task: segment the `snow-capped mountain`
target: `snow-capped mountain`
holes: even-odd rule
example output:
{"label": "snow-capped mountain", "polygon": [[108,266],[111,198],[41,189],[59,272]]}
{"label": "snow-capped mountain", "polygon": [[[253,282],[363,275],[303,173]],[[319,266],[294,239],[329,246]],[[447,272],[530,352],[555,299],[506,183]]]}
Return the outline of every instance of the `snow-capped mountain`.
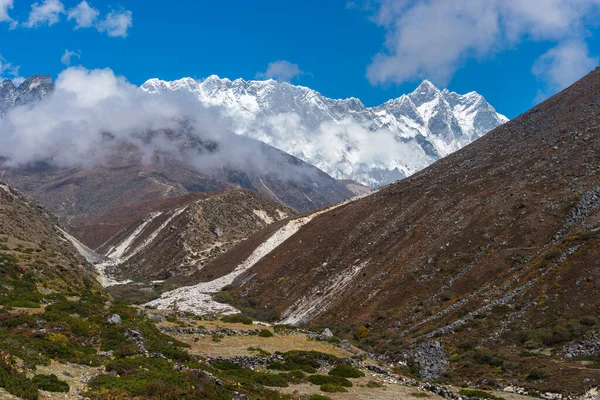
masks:
{"label": "snow-capped mountain", "polygon": [[27,104],[41,99],[51,92],[54,88],[50,75],[35,75],[26,79],[16,88],[11,80],[5,79],[0,85],[0,116],[5,114],[9,109],[15,106]]}
{"label": "snow-capped mountain", "polygon": [[478,93],[472,92],[462,95],[446,90],[441,91],[426,79],[415,91],[375,107],[365,107],[359,99],[330,99],[309,88],[271,80],[259,81],[231,80],[213,75],[202,81],[186,78],[169,82],[151,78],[140,87],[145,91],[154,94],[175,91],[191,92],[205,105],[221,107],[225,111],[226,119],[236,133],[249,136],[262,141],[312,164],[338,179],[351,179],[373,187],[380,186],[410,175],[479,138],[492,129],[508,121],[506,117],[500,114]]}

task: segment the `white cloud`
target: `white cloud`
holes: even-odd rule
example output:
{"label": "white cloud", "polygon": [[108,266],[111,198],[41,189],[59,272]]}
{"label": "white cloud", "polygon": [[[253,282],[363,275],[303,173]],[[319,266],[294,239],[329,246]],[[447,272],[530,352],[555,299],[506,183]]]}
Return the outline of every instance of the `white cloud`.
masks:
{"label": "white cloud", "polygon": [[24,77],[18,76],[11,79],[14,85],[17,87],[22,83],[24,82],[26,78]]}
{"label": "white cloud", "polygon": [[96,26],[99,32],[106,32],[108,36],[113,37],[127,37],[127,32],[130,27],[132,27],[132,12],[127,10],[117,12],[113,11],[108,14],[102,21],[98,22]]}
{"label": "white cloud", "polygon": [[75,57],[79,59],[81,58],[81,56],[80,52],[70,51],[66,48],[61,58],[61,62],[68,67],[71,63],[71,58]]}
{"label": "white cloud", "polygon": [[100,14],[98,10],[90,6],[87,1],[83,1],[76,6],[68,10],[67,15],[68,15],[67,20],[71,20],[74,19],[76,23],[75,29],[92,27],[99,15]]}
{"label": "white cloud", "polygon": [[13,19],[11,18],[8,11],[13,9],[13,0],[0,0],[0,22],[9,22],[10,24],[11,29],[13,29],[17,26],[17,22]]}
{"label": "white cloud", "polygon": [[380,0],[373,20],[386,29],[386,51],[376,54],[367,70],[367,75],[372,84],[393,82],[398,83],[416,79],[429,78],[442,85],[447,84],[457,70],[470,58],[483,59],[527,40],[537,40],[561,42],[585,37],[587,22],[596,20],[600,15],[600,0],[542,0],[534,1],[512,0],[425,0],[417,2],[405,0]]}
{"label": "white cloud", "polygon": [[36,2],[31,7],[32,9],[27,20],[24,25],[28,28],[34,28],[46,24],[49,26],[53,25],[58,22],[62,13],[64,13],[64,5],[58,0],[45,0],[41,4]]}
{"label": "white cloud", "polygon": [[267,69],[264,73],[258,73],[255,75],[259,78],[271,78],[275,79],[279,81],[288,82],[299,75],[303,74],[298,65],[289,62],[284,60],[280,60],[273,62],[269,63]]}
{"label": "white cloud", "polygon": [[9,62],[7,62],[0,54],[0,76],[9,76],[13,77],[12,79],[20,74],[19,73],[19,68],[18,66],[14,66]]}
{"label": "white cloud", "polygon": [[0,118],[0,157],[8,158],[4,165],[17,166],[42,161],[63,167],[104,164],[109,156],[129,145],[136,146],[144,161],[149,162],[157,157],[169,157],[184,161],[204,171],[213,169],[222,173],[224,169],[232,167],[249,173],[266,173],[291,180],[316,172],[312,169],[292,164],[286,154],[270,151],[265,152],[264,144],[235,134],[227,126],[221,109],[204,107],[193,93],[179,92],[164,93],[159,96],[147,93],[108,69],[90,70],[80,67],[69,67],[58,75],[54,91],[42,100],[28,105],[11,108],[4,118]]}
{"label": "white cloud", "polygon": [[587,46],[584,42],[575,41],[562,43],[543,54],[534,64],[532,71],[538,79],[545,83],[546,87],[545,90],[539,90],[536,102],[545,99],[551,94],[563,89],[570,85],[584,75],[588,73],[598,65],[600,58],[591,56]]}

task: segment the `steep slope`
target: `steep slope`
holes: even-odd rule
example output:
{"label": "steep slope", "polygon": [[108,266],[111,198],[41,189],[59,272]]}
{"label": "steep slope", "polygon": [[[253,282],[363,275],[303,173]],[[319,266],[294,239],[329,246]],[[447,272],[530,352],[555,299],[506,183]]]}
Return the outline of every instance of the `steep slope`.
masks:
{"label": "steep slope", "polygon": [[200,82],[189,78],[168,82],[155,79],[149,80],[140,87],[149,93],[158,94],[173,91],[193,92],[202,103],[223,108],[231,119],[232,129],[236,132],[262,141],[312,164],[338,179],[351,179],[374,187],[383,185],[412,174],[478,138],[508,120],[500,114],[480,95],[474,92],[462,95],[447,90],[441,91],[428,81],[424,81],[413,93],[389,101],[377,107],[366,107],[357,99],[330,99],[309,88],[272,80],[253,81],[221,79],[214,75]]}
{"label": "steep slope", "polygon": [[[596,69],[581,81],[463,149],[439,161],[422,172],[371,195],[318,215],[271,251],[233,282],[237,303],[251,303],[266,309],[283,323],[329,325],[341,335],[358,328],[352,337],[365,346],[394,358],[409,347],[439,339],[452,356],[449,371],[442,378],[459,384],[464,380],[484,386],[485,382],[525,385],[533,390],[581,393],[600,379],[599,371],[562,357],[596,354],[591,350],[564,353],[562,348],[572,340],[583,340],[586,332],[597,331],[600,306],[600,92],[600,69]],[[234,249],[236,256],[222,257],[211,266],[225,274],[256,250],[256,241],[250,240]],[[598,349],[585,340],[579,349]]]}
{"label": "steep slope", "polygon": [[[230,138],[222,137],[220,142],[194,143],[194,137],[188,140],[196,147],[197,155],[191,154],[189,148],[185,148],[189,158],[180,159],[172,155],[158,153],[148,162],[138,148],[131,146],[123,146],[110,156],[105,165],[95,165],[77,168],[60,168],[45,163],[19,168],[9,168],[0,164],[0,176],[10,184],[34,197],[56,214],[67,221],[75,217],[86,217],[102,215],[109,210],[144,201],[178,196],[195,192],[210,192],[230,188],[252,189],[300,211],[305,211],[322,207],[351,197],[352,193],[341,183],[314,167],[278,150],[254,140],[231,134]],[[241,161],[235,160],[236,150],[241,148],[252,158]],[[210,156],[216,147],[223,160],[216,163]]]}
{"label": "steep slope", "polygon": [[[136,204],[115,210],[75,228],[76,236],[92,246],[98,254],[106,257],[109,261],[101,266],[109,275],[120,280],[130,279],[136,281],[163,280],[171,276],[188,275],[197,271],[214,258],[268,225],[292,215],[297,212],[251,190],[227,190],[209,194],[190,194],[165,200]],[[117,232],[107,237],[116,228]],[[81,219],[72,223],[85,222]]]}
{"label": "steep slope", "polygon": [[[80,293],[93,287],[100,288],[91,276],[92,269],[87,262],[78,252],[60,227],[56,218],[47,213],[44,209],[30,201],[22,194],[3,183],[0,183],[0,238],[3,243],[1,249],[8,258],[16,257],[26,264],[19,267],[21,274],[27,274],[35,284],[37,293],[29,293],[27,297],[41,298],[44,292],[56,290],[67,290],[73,293]],[[5,298],[12,298],[11,293],[4,288]],[[3,274],[10,273],[3,269]],[[0,304],[8,304],[1,301]]]}

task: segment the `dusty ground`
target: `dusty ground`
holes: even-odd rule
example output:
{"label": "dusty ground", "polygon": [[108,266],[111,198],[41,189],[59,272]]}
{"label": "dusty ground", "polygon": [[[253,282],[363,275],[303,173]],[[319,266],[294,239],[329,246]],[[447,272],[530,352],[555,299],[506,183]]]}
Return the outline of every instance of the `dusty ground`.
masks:
{"label": "dusty ground", "polygon": [[[50,366],[38,366],[36,373],[43,374],[54,374],[60,379],[68,383],[70,387],[70,393],[52,393],[40,391],[40,400],[76,399],[78,394],[85,391],[87,382],[94,376],[103,373],[102,369],[73,364],[64,364],[53,361]],[[0,398],[3,398],[1,392],[0,394]]]}
{"label": "dusty ground", "polygon": [[[303,334],[296,333],[287,335],[278,335],[271,337],[247,336],[226,336],[219,342],[214,342],[212,336],[208,335],[172,335],[192,347],[188,350],[192,354],[210,357],[256,356],[256,352],[246,350],[250,347],[258,347],[270,353],[278,351],[285,352],[293,350],[316,351],[328,353],[340,357],[352,357],[351,353],[325,342],[321,342],[314,340],[309,340],[307,336]],[[220,327],[236,330],[271,329],[263,326],[226,323],[218,321],[201,321],[197,324],[211,330]],[[173,325],[175,324],[164,323],[159,325]]]}
{"label": "dusty ground", "polygon": [[[320,391],[318,386],[309,384],[291,385],[286,388],[281,388],[281,393],[292,394],[318,394],[325,395],[330,398],[336,400],[389,400],[410,399],[425,398],[424,395],[429,395],[426,398],[433,400],[442,399],[441,397],[424,392],[417,389],[396,384],[386,384],[380,388],[372,388],[366,387],[368,380],[378,380],[371,377],[356,379],[351,379],[354,385],[353,387],[347,389],[348,393],[324,393]],[[423,397],[413,396],[417,393],[422,393]]]}
{"label": "dusty ground", "polygon": [[[328,343],[309,339],[306,334],[299,333],[283,334],[268,338],[255,336],[226,336],[219,342],[214,342],[211,335],[171,335],[190,345],[189,353],[209,357],[257,356],[257,352],[248,350],[249,347],[257,347],[271,353],[278,351],[283,352],[294,350],[318,351],[335,355],[339,357],[350,357],[354,354]],[[441,397],[410,387],[384,381],[381,377],[368,373],[365,377],[357,379],[351,379],[354,385],[347,393],[327,393],[321,392],[318,386],[307,383],[290,386],[286,388],[275,388],[281,392],[287,394],[307,395],[316,394],[326,395],[335,400],[390,400],[427,398],[432,400],[441,399]],[[219,327],[237,330],[267,329],[272,330],[271,328],[262,326],[226,323],[219,321],[199,321],[197,325],[211,330]],[[493,393],[507,400],[526,400],[531,398],[502,392]],[[369,381],[374,381],[384,384],[379,388],[370,388],[366,386]],[[173,323],[166,322],[158,325],[169,326],[175,326]],[[458,388],[453,389],[458,392]]]}

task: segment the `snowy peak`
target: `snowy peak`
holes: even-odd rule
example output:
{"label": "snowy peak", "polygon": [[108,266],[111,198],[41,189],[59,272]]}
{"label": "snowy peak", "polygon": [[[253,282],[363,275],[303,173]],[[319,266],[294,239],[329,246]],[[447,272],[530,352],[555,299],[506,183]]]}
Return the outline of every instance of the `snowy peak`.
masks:
{"label": "snowy peak", "polygon": [[428,80],[425,80],[409,95],[414,104],[418,107],[422,105],[436,100],[442,97],[442,94],[439,89]]}
{"label": "snowy peak", "polygon": [[375,107],[366,107],[358,98],[331,99],[312,89],[273,80],[231,80],[213,75],[202,81],[186,78],[169,82],[152,79],[141,86],[144,91],[155,94],[167,91],[185,91],[194,93],[202,104],[222,107],[228,115],[234,132],[252,137],[293,155],[318,167],[337,179],[350,179],[375,188],[414,173],[440,158],[466,145],[507,120],[490,106],[482,96],[474,92],[463,95],[437,88],[432,82],[425,80],[412,92]]}
{"label": "snowy peak", "polygon": [[50,76],[48,75],[35,75],[26,79],[17,87],[15,87],[12,81],[5,79],[0,87],[0,116],[4,115],[11,108],[15,106],[27,104],[36,101],[40,100],[45,97],[54,90],[54,85]]}

